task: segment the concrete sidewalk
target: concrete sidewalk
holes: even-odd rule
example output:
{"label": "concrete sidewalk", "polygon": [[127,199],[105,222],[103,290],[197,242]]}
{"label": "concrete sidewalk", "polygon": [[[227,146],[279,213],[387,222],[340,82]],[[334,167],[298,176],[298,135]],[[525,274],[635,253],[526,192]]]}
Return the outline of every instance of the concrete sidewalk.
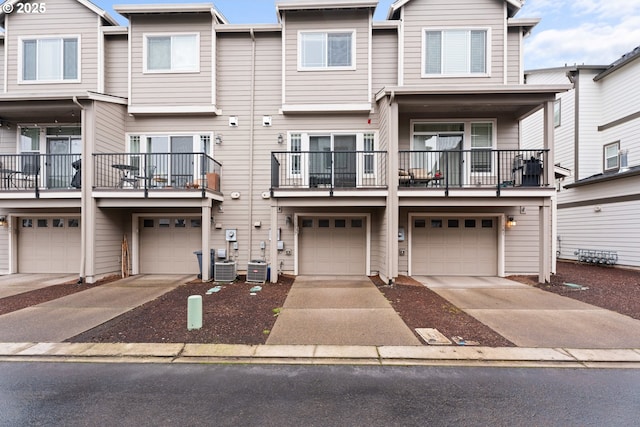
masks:
{"label": "concrete sidewalk", "polygon": [[268,345],[184,344],[116,344],[94,343],[0,343],[0,362],[83,362],[106,363],[185,363],[300,364],[332,365],[339,364],[393,366],[466,366],[511,367],[598,368],[613,368],[640,369],[640,349],[609,350],[557,348],[499,348],[477,347],[387,346]]}
{"label": "concrete sidewalk", "polygon": [[624,315],[503,278],[491,277],[452,277],[414,277],[419,281],[450,302],[520,347],[553,348],[624,349],[640,347],[640,321]]}
{"label": "concrete sidewalk", "polygon": [[363,345],[408,346],[421,346],[421,342],[406,325],[368,277],[323,277],[298,276],[293,285],[266,343],[270,345],[284,344],[289,345],[338,345],[359,346]]}
{"label": "concrete sidewalk", "polygon": [[34,306],[0,316],[0,342],[61,342],[99,325],[136,307],[154,299],[195,277],[188,275],[139,275],[113,282]]}

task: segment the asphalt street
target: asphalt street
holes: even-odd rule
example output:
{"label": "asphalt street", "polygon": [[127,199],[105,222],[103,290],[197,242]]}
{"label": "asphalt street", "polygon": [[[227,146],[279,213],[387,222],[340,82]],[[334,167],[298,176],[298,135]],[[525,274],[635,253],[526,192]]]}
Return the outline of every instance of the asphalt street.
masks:
{"label": "asphalt street", "polygon": [[204,425],[227,426],[361,426],[487,425],[500,426],[622,426],[637,425],[640,402],[640,370],[602,369],[411,367],[349,366],[138,364],[25,363],[0,363],[0,426],[40,425],[91,426],[135,425],[140,426]]}

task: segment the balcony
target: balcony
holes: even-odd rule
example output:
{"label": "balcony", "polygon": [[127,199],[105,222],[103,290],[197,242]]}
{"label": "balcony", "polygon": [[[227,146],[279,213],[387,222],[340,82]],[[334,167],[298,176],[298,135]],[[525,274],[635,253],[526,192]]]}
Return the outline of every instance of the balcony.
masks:
{"label": "balcony", "polygon": [[449,195],[450,190],[457,189],[474,189],[495,190],[498,196],[505,190],[517,188],[524,189],[541,188],[549,185],[543,172],[545,167],[548,163],[548,150],[492,150],[479,149],[475,150],[427,151],[399,151],[399,189],[411,191],[415,189],[442,190],[445,196]]}
{"label": "balcony", "polygon": [[291,151],[287,152],[273,152],[271,159],[271,188],[272,192],[283,190],[278,196],[294,195],[298,189],[312,195],[334,195],[335,191],[349,191],[351,195],[370,195],[377,190],[386,190],[388,185],[386,172],[387,168],[387,152],[381,151]]}
{"label": "balcony", "polygon": [[93,190],[102,193],[93,193],[100,197],[181,197],[185,198],[202,197],[221,198],[221,164],[206,154],[201,153],[110,153],[108,154],[93,154],[94,167]]}
{"label": "balcony", "polygon": [[8,199],[19,198],[38,198],[42,197],[53,198],[80,198],[80,179],[80,154],[53,154],[24,153],[15,155],[0,155],[0,198]]}

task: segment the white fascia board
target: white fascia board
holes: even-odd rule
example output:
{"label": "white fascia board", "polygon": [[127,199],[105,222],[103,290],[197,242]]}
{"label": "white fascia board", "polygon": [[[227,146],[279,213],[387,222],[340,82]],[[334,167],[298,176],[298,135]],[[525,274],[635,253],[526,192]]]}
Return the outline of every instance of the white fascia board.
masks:
{"label": "white fascia board", "polygon": [[371,112],[372,108],[372,103],[357,103],[355,104],[286,104],[281,107],[281,112],[285,114],[304,113],[330,113],[351,112],[360,113]]}
{"label": "white fascia board", "polygon": [[116,26],[114,27],[101,27],[101,30],[104,35],[128,35],[128,27],[124,26]]}
{"label": "white fascia board", "polygon": [[216,15],[216,10],[212,3],[194,3],[190,4],[149,4],[127,5],[114,5],[113,9],[120,14],[124,16],[135,14],[158,13],[211,13],[212,15]]}
{"label": "white fascia board", "polygon": [[395,12],[408,3],[411,0],[397,0],[397,1],[393,3],[390,7],[387,15],[387,19],[390,20]]}
{"label": "white fascia board", "polygon": [[85,90],[84,92],[70,93],[52,93],[48,94],[36,93],[28,93],[16,95],[17,94],[0,95],[0,101],[40,101],[38,100],[47,101],[74,100],[72,98],[84,99],[88,99],[89,97],[88,93]]}
{"label": "white fascia board", "polygon": [[[81,4],[98,15],[99,16],[107,21],[110,25],[117,26],[120,24],[113,18],[104,10],[100,8],[94,4],[90,1],[84,0],[76,0]],[[18,3],[25,1],[23,0],[7,0],[2,4],[14,6]],[[5,8],[1,8],[0,11],[0,22],[7,13],[4,12]]]}
{"label": "white fascia board", "polygon": [[372,25],[374,30],[385,29],[396,29],[396,31],[399,27],[400,23],[399,21],[392,21],[386,20],[388,21],[374,21]]}
{"label": "white fascia board", "polygon": [[215,31],[219,33],[242,33],[249,32],[253,31],[254,33],[267,32],[278,32],[282,31],[282,24],[228,24],[224,25],[215,25]]}
{"label": "white fascia board", "polygon": [[463,94],[467,95],[480,94],[524,94],[547,93],[558,93],[567,91],[572,89],[573,85],[559,85],[554,85],[457,85],[426,87],[411,87],[407,86],[401,87],[389,87],[381,89],[376,96],[378,100],[389,94],[402,95],[458,95]]}
{"label": "white fascia board", "polygon": [[507,26],[510,28],[521,28],[525,31],[525,35],[530,34],[533,29],[541,20],[540,18],[529,18],[519,19],[509,18],[507,21]]}
{"label": "white fascia board", "polygon": [[[399,9],[406,5],[410,0],[397,0],[397,1],[393,3],[390,7],[387,15],[387,19],[391,19],[394,13]],[[519,0],[506,0],[506,2],[510,4],[519,9],[521,9],[523,5],[523,1]]]}
{"label": "white fascia board", "polygon": [[349,8],[375,8],[378,4],[377,0],[310,0],[282,0],[275,3],[277,12],[288,10],[303,10],[326,9]]}
{"label": "white fascia board", "polygon": [[114,96],[93,92],[89,92],[87,98],[90,100],[105,102],[116,104],[125,105],[129,104],[126,98]]}
{"label": "white fascia board", "polygon": [[131,105],[128,109],[128,113],[134,115],[170,115],[174,114],[178,115],[183,114],[210,115],[220,115],[221,111],[215,105],[203,106],[165,106],[147,105],[139,106]]}

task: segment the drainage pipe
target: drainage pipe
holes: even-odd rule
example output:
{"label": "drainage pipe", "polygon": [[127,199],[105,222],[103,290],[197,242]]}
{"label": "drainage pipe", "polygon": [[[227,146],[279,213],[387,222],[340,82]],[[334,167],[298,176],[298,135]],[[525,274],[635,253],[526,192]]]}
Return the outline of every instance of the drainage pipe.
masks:
{"label": "drainage pipe", "polygon": [[83,283],[84,281],[86,271],[87,229],[87,222],[83,216],[83,213],[87,212],[86,205],[90,195],[87,184],[89,180],[87,172],[92,171],[91,167],[87,168],[89,162],[87,162],[88,154],[88,145],[86,141],[87,134],[86,131],[86,116],[84,107],[78,100],[76,96],[73,96],[72,100],[79,108],[81,112],[81,132],[83,141],[82,146],[82,156],[85,164],[81,166],[84,170],[81,176],[81,240],[80,263],[78,283]]}
{"label": "drainage pipe", "polygon": [[252,42],[251,69],[250,100],[250,136],[249,140],[250,144],[249,149],[249,163],[248,214],[248,261],[252,260],[253,236],[253,214],[254,162],[254,148],[255,126],[255,91],[256,69],[256,38],[253,28],[250,29],[250,34]]}

